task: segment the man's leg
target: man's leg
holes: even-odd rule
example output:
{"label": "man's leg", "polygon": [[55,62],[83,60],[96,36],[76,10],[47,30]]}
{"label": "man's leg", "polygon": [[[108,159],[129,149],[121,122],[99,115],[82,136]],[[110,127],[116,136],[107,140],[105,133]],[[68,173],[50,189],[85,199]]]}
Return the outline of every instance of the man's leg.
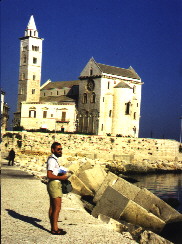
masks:
{"label": "man's leg", "polygon": [[61,208],[61,204],[62,200],[59,196],[58,198],[51,198],[50,201],[49,216],[51,224],[51,230],[58,231],[58,221],[59,215]]}

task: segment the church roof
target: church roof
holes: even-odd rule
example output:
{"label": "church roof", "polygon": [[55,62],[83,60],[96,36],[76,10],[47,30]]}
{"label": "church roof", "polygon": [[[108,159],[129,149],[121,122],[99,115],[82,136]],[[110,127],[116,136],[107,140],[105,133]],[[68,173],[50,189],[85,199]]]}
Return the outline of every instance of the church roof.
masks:
{"label": "church roof", "polygon": [[128,88],[132,89],[129,85],[122,81],[118,83],[114,88]]}
{"label": "church roof", "polygon": [[62,81],[50,82],[41,89],[41,90],[45,90],[58,89],[62,89],[66,87],[70,88],[75,85],[79,85],[79,80],[74,80],[72,81]]}
{"label": "church roof", "polygon": [[62,95],[60,96],[50,96],[40,97],[40,102],[56,103],[69,102],[75,102],[75,100],[71,98],[67,97],[69,96]]}
{"label": "church roof", "polygon": [[140,79],[140,78],[133,68],[131,67],[128,69],[121,68],[113,66],[105,65],[106,64],[97,63],[98,66],[103,73],[112,74],[112,75],[116,75],[124,77],[132,78],[136,79]]}

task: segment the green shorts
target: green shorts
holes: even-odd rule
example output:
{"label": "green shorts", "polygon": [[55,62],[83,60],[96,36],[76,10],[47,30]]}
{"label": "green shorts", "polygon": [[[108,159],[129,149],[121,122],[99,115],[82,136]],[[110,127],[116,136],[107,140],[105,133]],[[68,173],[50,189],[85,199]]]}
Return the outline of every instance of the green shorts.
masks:
{"label": "green shorts", "polygon": [[52,198],[56,198],[64,196],[63,195],[62,190],[62,186],[61,182],[56,180],[51,180],[53,181],[49,181],[47,185],[47,189],[50,197]]}

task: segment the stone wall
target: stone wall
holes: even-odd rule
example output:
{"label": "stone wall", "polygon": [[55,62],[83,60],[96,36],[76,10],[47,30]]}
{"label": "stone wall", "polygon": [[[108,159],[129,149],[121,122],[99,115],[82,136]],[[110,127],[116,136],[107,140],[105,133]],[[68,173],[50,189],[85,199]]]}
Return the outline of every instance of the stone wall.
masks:
{"label": "stone wall", "polygon": [[118,161],[123,160],[134,163],[136,159],[137,160],[148,159],[153,160],[160,159],[164,159],[176,161],[182,160],[182,153],[179,153],[179,142],[174,140],[160,139],[132,138],[115,137],[105,136],[96,136],[68,134],[62,134],[31,132],[7,132],[3,135],[3,139],[1,145],[3,155],[11,149],[11,148],[15,148],[16,152],[20,151],[24,151],[41,152],[46,154],[50,154],[50,146],[54,141],[58,141],[62,143],[63,149],[63,153],[66,154],[82,156],[95,159],[114,160]]}

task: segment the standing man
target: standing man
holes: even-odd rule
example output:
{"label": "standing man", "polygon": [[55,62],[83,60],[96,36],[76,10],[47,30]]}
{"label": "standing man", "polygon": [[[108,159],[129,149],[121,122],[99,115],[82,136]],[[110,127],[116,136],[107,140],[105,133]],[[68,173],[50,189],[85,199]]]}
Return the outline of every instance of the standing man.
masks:
{"label": "standing man", "polygon": [[9,153],[9,163],[8,164],[10,167],[11,163],[12,161],[12,167],[14,165],[15,151],[12,149],[14,148],[12,148]]}
{"label": "standing man", "polygon": [[62,190],[62,185],[60,180],[66,180],[69,176],[65,173],[60,176],[58,175],[60,168],[59,164],[58,163],[58,158],[62,156],[62,147],[60,143],[56,142],[54,142],[51,147],[51,149],[52,155],[48,158],[47,165],[47,176],[49,180],[47,187],[48,192],[50,197],[49,217],[51,225],[51,234],[56,235],[63,235],[67,233],[63,230],[58,228],[58,222],[59,214],[61,209],[62,195],[63,195]]}

